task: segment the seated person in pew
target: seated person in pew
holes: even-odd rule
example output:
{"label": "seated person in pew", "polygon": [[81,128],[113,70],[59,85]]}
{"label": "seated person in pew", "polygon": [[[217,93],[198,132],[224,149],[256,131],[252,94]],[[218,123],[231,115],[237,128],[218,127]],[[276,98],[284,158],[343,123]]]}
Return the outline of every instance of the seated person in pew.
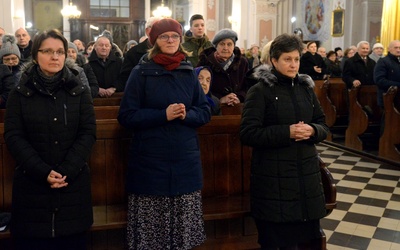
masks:
{"label": "seated person in pew", "polygon": [[190,63],[186,61],[186,54],[181,44],[182,40],[183,29],[180,23],[170,18],[165,18],[154,23],[149,34],[149,41],[153,46],[138,65],[132,71],[127,83],[121,103],[118,120],[122,126],[133,130],[133,137],[130,150],[127,171],[128,211],[127,230],[127,241],[128,249],[191,249],[203,243],[205,239],[201,191],[203,185],[201,160],[197,134],[197,128],[209,122],[211,114],[208,102]]}
{"label": "seated person in pew", "polygon": [[373,75],[376,62],[368,57],[370,47],[369,42],[365,41],[360,41],[357,45],[357,50],[356,54],[352,57],[346,60],[343,70],[342,74],[342,78],[346,85],[348,89],[362,85],[374,85],[374,79]]}
{"label": "seated person in pew", "polygon": [[240,136],[242,143],[253,147],[252,158],[250,188],[251,209],[258,231],[258,241],[262,249],[320,249],[321,244],[320,225],[320,219],[326,216],[324,191],[322,186],[318,156],[315,144],[324,140],[327,136],[329,129],[325,122],[325,115],[313,90],[315,82],[307,75],[298,73],[300,62],[300,55],[303,46],[302,42],[297,35],[284,34],[275,38],[271,45],[270,52],[272,67],[264,66],[259,67],[254,74],[260,81],[249,89],[243,110],[240,131]]}
{"label": "seated person in pew", "polygon": [[95,115],[89,88],[84,86],[77,75],[66,66],[65,62],[68,43],[64,36],[57,30],[43,31],[35,37],[32,46],[32,62],[28,63],[22,72],[21,79],[16,88],[11,91],[8,98],[4,126],[4,138],[8,149],[16,163],[13,181],[12,204],[12,217],[10,229],[16,250],[69,249],[86,249],[87,233],[93,222],[93,215],[91,197],[90,171],[87,162],[96,139],[96,124]]}
{"label": "seated person in pew", "polygon": [[196,68],[195,69],[196,74],[198,77],[198,79],[203,89],[207,99],[210,105],[212,115],[221,115],[220,104],[220,100],[215,96],[211,93],[210,89],[212,82],[212,73],[211,69],[207,66],[201,66]]}

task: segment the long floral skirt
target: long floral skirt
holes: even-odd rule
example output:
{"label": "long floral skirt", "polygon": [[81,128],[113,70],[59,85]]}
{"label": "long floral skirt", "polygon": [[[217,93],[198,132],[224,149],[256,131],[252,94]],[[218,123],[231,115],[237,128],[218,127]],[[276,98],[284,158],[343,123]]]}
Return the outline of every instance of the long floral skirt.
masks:
{"label": "long floral skirt", "polygon": [[201,197],[201,191],[197,191],[192,193],[173,197],[140,195],[130,194],[128,198],[127,244],[130,250],[153,249],[151,250],[166,249],[190,249],[203,243],[206,237],[205,235]]}

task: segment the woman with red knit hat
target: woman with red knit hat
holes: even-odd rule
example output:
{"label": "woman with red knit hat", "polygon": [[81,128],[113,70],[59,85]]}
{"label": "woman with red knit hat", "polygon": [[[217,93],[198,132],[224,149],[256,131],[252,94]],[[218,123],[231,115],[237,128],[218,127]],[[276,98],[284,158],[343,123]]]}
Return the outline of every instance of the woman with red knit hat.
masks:
{"label": "woman with red knit hat", "polygon": [[196,129],[210,121],[211,116],[208,102],[190,63],[186,61],[186,54],[181,45],[182,39],[182,26],[176,21],[172,19],[162,19],[154,23],[149,34],[149,41],[153,46],[146,55],[142,57],[141,62],[133,69],[127,82],[120,108],[118,119],[121,125],[133,131],[133,137],[130,149],[127,176],[128,206],[127,240],[129,249],[191,249],[201,244],[205,239],[205,234],[202,210],[201,196],[202,182],[202,167]]}

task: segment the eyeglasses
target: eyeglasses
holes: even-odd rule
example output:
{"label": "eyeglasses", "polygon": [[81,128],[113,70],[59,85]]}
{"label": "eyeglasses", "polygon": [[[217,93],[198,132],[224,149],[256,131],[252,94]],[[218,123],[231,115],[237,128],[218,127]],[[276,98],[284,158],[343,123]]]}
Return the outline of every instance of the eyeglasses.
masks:
{"label": "eyeglasses", "polygon": [[4,58],[3,56],[3,62],[17,61],[18,59],[18,57],[14,56],[16,57]]}
{"label": "eyeglasses", "polygon": [[43,49],[41,50],[37,50],[40,52],[46,55],[51,56],[55,55],[56,54],[57,56],[61,56],[65,55],[65,51],[63,50],[59,50],[55,51],[51,49]]}
{"label": "eyeglasses", "polygon": [[167,41],[171,38],[173,41],[176,41],[181,38],[180,37],[179,35],[170,35],[172,36],[165,35],[161,35],[157,37],[162,41],[166,42]]}

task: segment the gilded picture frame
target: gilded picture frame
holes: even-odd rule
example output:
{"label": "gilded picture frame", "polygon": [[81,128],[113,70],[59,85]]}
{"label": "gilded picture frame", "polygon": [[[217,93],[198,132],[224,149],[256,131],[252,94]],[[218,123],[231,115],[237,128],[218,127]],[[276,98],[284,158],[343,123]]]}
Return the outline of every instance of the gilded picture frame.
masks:
{"label": "gilded picture frame", "polygon": [[335,37],[340,37],[344,35],[344,9],[339,8],[335,10],[334,10],[332,14],[332,36]]}

